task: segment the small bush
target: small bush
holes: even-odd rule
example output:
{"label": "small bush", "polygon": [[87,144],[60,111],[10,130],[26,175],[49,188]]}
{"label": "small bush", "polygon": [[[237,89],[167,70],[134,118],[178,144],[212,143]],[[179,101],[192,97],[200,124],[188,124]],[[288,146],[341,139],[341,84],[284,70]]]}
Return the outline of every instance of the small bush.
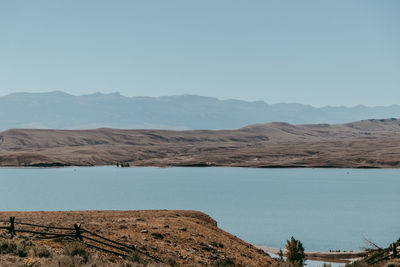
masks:
{"label": "small bush", "polygon": [[0,254],[11,254],[16,255],[20,257],[25,257],[29,254],[28,253],[30,247],[29,245],[28,247],[24,241],[20,242],[4,240],[1,240],[0,243]]}
{"label": "small bush", "polygon": [[43,258],[47,258],[51,256],[51,253],[47,248],[43,247],[39,247],[41,248],[36,248],[35,251],[35,255],[38,257]]}
{"label": "small bush", "polygon": [[137,251],[133,251],[135,252],[130,253],[128,259],[133,262],[139,263],[143,262],[143,261],[138,252]]}
{"label": "small bush", "polygon": [[297,240],[293,237],[292,236],[290,240],[287,240],[286,251],[287,249],[287,261],[293,264],[298,264],[302,266],[304,263],[305,259],[304,248],[302,243],[298,240]]}
{"label": "small bush", "polygon": [[6,240],[5,241],[4,239],[0,241],[0,254],[15,254],[15,253],[17,250],[17,246],[14,242]]}
{"label": "small bush", "polygon": [[168,264],[172,267],[174,267],[179,266],[179,265],[174,258],[169,258],[168,260]]}
{"label": "small bush", "polygon": [[213,266],[224,267],[229,267],[233,266],[231,267],[237,266],[234,261],[235,260],[228,258],[224,258],[226,259],[221,259],[216,261],[213,265]]}
{"label": "small bush", "polygon": [[28,251],[25,246],[22,246],[18,248],[17,251],[17,255],[20,257],[27,257],[28,253]]}
{"label": "small bush", "polygon": [[165,237],[160,233],[152,233],[151,235],[156,239],[162,239]]}
{"label": "small bush", "polygon": [[67,245],[64,250],[64,254],[73,257],[78,256],[82,257],[84,263],[87,263],[89,260],[89,255],[90,255],[85,246],[79,243],[72,243],[68,245]]}
{"label": "small bush", "polygon": [[[56,266],[75,266],[74,258],[70,256],[64,255],[57,255],[59,256],[55,257],[52,263]],[[55,265],[56,264],[58,265]]]}

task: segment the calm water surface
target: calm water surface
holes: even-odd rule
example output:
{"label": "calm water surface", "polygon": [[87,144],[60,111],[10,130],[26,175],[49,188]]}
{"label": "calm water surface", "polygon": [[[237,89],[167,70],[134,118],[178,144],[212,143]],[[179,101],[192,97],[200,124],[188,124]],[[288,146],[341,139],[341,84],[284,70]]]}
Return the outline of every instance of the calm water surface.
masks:
{"label": "calm water surface", "polygon": [[357,250],[364,245],[363,236],[385,247],[400,236],[400,170],[357,169],[259,169],[237,168],[135,168],[94,167],[88,168],[32,169],[0,168],[0,210],[69,210],[102,209],[132,210],[139,209],[187,209],[203,211],[217,220],[220,227],[249,242],[274,247],[284,247],[285,241],[292,236],[301,240],[307,250],[326,251],[330,249]]}

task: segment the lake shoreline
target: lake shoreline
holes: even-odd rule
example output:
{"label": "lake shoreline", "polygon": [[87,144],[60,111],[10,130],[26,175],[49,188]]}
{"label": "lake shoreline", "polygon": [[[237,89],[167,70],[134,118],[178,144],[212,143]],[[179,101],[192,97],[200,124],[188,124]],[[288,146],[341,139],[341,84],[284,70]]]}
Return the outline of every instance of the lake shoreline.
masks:
{"label": "lake shoreline", "polygon": [[114,164],[102,165],[59,165],[55,166],[51,164],[47,165],[41,165],[40,166],[32,165],[21,166],[19,165],[7,165],[1,166],[0,164],[0,169],[48,169],[71,168],[86,168],[105,167],[128,168],[230,168],[269,169],[347,169],[352,170],[367,169],[396,170],[400,169],[396,167],[384,167],[378,166],[374,167],[368,166],[346,167],[340,166],[291,166],[284,165],[262,166],[242,166],[220,165],[209,165],[205,166],[201,165],[132,165],[128,167],[121,167]]}
{"label": "lake shoreline", "polygon": [[[38,223],[44,225],[56,226],[59,224],[63,226],[71,226],[75,222],[82,223],[83,227],[90,226],[105,227],[104,222],[109,228],[112,222],[116,230],[114,234],[118,234],[127,236],[131,235],[125,231],[127,222],[132,220],[133,226],[132,231],[151,245],[155,245],[150,238],[146,239],[148,229],[157,229],[157,233],[161,231],[164,236],[174,229],[182,229],[177,232],[192,231],[194,226],[187,227],[187,224],[194,220],[195,225],[203,225],[211,228],[215,228],[219,234],[220,238],[226,238],[222,235],[226,233],[230,239],[248,248],[254,248],[253,254],[258,248],[267,253],[278,255],[280,249],[271,247],[252,244],[245,241],[241,240],[229,233],[217,228],[217,222],[209,216],[201,212],[188,210],[78,210],[74,211],[0,211],[0,226],[7,226],[8,217],[16,216],[16,222],[21,222]],[[337,263],[347,263],[361,258],[367,254],[367,251],[350,251],[336,252],[306,251],[305,254],[307,260]],[[168,223],[168,227],[154,227],[151,222],[158,218]],[[24,227],[24,225],[20,225],[16,223],[16,231]],[[51,241],[48,246],[56,246]],[[173,223],[175,217],[177,220],[177,224]],[[135,242],[141,242],[139,237]],[[182,244],[187,241],[181,240]],[[209,251],[214,251],[211,247]],[[284,255],[286,250],[283,250]]]}
{"label": "lake shoreline", "polygon": [[400,149],[392,145],[400,142],[399,130],[400,120],[370,120],[338,125],[292,125],[285,123],[274,123],[253,125],[233,130],[192,130],[182,131],[160,130],[130,130],[106,128],[83,130],[20,129],[12,129],[0,133],[0,166],[23,167],[105,166],[106,165],[172,167],[218,167],[281,168],[400,168]]}
{"label": "lake shoreline", "polygon": [[[398,202],[394,200],[400,185],[398,170],[326,169],[266,169],[244,168],[162,168],[71,167],[67,168],[40,168],[36,169],[20,168],[0,169],[0,181],[3,185],[0,189],[0,210],[18,210],[146,210],[159,209],[198,210],[210,215],[218,221],[220,227],[254,244],[261,244],[279,247],[292,235],[302,241],[307,250],[317,251],[342,250],[359,250],[364,235],[383,247],[400,235],[397,228],[391,226],[398,225],[399,217],[397,213],[389,213],[398,207]],[[42,195],[42,199],[34,198],[38,194]],[[376,188],[381,188],[380,193],[376,193]],[[347,218],[342,221],[335,218]],[[359,220],[364,222],[360,227]]]}
{"label": "lake shoreline", "polygon": [[[317,251],[305,251],[305,253],[306,259],[311,260],[324,261],[342,263],[348,263],[352,261],[357,260],[362,258],[368,254],[368,251],[345,251],[337,252]],[[266,246],[258,245],[254,245],[258,248],[268,253],[279,255],[279,253],[280,249]],[[286,252],[285,249],[282,249],[284,256]]]}

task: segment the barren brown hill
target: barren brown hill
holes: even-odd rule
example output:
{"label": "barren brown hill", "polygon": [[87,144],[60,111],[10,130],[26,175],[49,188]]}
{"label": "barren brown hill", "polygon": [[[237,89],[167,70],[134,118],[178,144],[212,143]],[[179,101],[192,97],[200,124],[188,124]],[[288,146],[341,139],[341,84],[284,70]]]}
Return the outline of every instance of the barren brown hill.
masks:
{"label": "barren brown hill", "polygon": [[254,167],[367,167],[400,168],[400,119],[383,119],[381,120],[369,120],[337,125],[320,124],[310,125],[292,125],[285,123],[273,123],[250,126],[235,130],[220,130],[216,131],[206,130],[183,131],[99,129],[91,130],[58,130],[14,129],[0,133],[0,166],[62,166],[75,165],[79,166],[112,165],[118,162],[129,162],[131,166],[231,166]]}
{"label": "barren brown hill", "polygon": [[[30,223],[30,224],[70,228],[75,224],[81,224],[82,228],[131,247],[133,246],[140,252],[126,259],[99,250],[86,247],[75,247],[71,253],[71,246],[79,243],[63,238],[44,239],[39,233],[18,233],[11,241],[10,234],[6,230],[0,230],[0,266],[34,266],[22,263],[23,259],[31,258],[35,266],[168,266],[234,266],[271,266],[275,261],[261,250],[218,228],[216,221],[204,213],[193,211],[153,210],[151,211],[82,211],[60,212],[0,212],[0,226],[8,226],[6,220],[11,216],[15,216],[17,222]],[[36,227],[17,224],[16,229],[39,231]],[[60,232],[60,230],[51,229],[47,232]],[[86,243],[97,244],[92,242],[83,239]],[[86,258],[73,256],[77,254]]]}

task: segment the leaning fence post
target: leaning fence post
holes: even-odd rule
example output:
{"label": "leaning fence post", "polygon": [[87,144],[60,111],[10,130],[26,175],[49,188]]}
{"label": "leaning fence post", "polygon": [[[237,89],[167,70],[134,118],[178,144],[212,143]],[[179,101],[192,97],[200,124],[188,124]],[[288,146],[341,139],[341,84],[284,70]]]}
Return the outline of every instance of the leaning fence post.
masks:
{"label": "leaning fence post", "polygon": [[15,230],[15,226],[14,221],[15,223],[15,217],[11,217],[9,218],[10,220],[10,225],[8,229],[11,236],[11,240],[16,234]]}
{"label": "leaning fence post", "polygon": [[82,240],[81,231],[81,225],[79,224],[74,224],[75,232],[75,238],[81,240]]}

